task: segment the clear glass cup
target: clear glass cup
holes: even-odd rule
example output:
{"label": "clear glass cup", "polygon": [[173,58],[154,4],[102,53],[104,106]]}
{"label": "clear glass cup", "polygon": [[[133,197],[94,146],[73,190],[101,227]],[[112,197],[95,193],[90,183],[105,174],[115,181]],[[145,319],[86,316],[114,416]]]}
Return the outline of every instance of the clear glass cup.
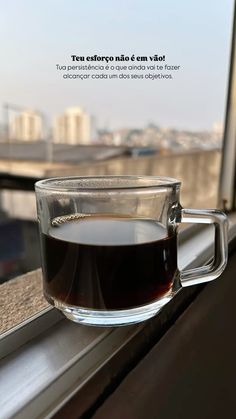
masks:
{"label": "clear glass cup", "polygon": [[[181,287],[213,280],[221,274],[227,264],[227,217],[221,211],[215,210],[183,209],[179,203],[180,181],[171,178],[140,176],[100,176],[96,177],[78,177],[56,178],[39,181],[35,184],[41,247],[44,293],[47,301],[63,312],[65,316],[73,321],[89,325],[104,326],[115,326],[136,323],[152,317],[166,304]],[[215,228],[215,253],[213,262],[209,265],[180,272],[177,265],[177,241],[178,225],[183,222],[213,224]]]}

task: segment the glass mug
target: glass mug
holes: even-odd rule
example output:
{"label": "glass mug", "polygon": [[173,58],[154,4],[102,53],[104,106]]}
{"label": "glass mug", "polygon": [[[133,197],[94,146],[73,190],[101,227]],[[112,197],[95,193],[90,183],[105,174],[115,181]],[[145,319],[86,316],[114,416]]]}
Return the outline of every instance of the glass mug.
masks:
{"label": "glass mug", "polygon": [[[44,294],[48,302],[63,312],[66,317],[73,321],[89,325],[104,326],[115,326],[136,323],[152,317],[166,304],[181,287],[213,280],[222,273],[227,262],[227,218],[224,213],[216,210],[183,209],[179,203],[180,181],[171,178],[144,176],[99,176],[97,177],[75,177],[55,178],[38,181],[35,186],[40,233]],[[214,224],[215,228],[215,253],[213,262],[209,265],[179,272],[177,265],[177,229],[180,222]]]}

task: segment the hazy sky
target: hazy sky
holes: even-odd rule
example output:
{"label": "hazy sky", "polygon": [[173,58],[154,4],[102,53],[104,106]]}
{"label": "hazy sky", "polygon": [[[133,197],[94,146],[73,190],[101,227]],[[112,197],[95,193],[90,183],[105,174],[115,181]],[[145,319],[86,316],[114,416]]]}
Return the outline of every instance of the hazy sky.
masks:
{"label": "hazy sky", "polygon": [[[0,97],[1,102],[10,102],[30,108],[38,108],[50,118],[54,115],[62,112],[67,106],[81,106],[96,117],[98,127],[129,127],[142,126],[150,122],[165,126],[200,130],[211,128],[214,122],[223,121],[228,70],[232,19],[233,0],[63,0],[0,0],[0,46],[1,58]],[[157,81],[142,80],[134,81],[106,80],[91,81],[63,80],[60,74],[56,72],[56,64],[70,64],[70,54],[85,55],[118,55],[123,53],[142,55],[165,54],[167,63],[181,65],[182,71],[172,80]]]}

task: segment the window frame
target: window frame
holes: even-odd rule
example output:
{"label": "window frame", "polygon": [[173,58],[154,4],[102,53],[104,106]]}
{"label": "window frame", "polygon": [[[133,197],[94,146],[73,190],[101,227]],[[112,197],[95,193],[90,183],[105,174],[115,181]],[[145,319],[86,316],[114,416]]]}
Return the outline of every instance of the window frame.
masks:
{"label": "window frame", "polygon": [[225,119],[222,154],[219,189],[219,207],[228,212],[236,210],[236,116],[235,118],[236,112],[236,3],[234,0],[234,6],[232,28],[231,44],[230,61],[228,81],[227,98],[226,102]]}

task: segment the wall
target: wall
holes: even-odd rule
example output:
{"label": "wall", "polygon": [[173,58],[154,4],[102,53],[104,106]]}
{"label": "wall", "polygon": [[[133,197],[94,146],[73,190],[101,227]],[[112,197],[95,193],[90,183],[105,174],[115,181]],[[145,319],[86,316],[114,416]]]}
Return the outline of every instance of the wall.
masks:
{"label": "wall", "polygon": [[[132,175],[142,175],[165,176],[173,177],[182,181],[181,204],[186,207],[207,208],[212,208],[217,206],[217,197],[221,156],[221,152],[217,150],[210,151],[202,151],[179,154],[162,156],[156,155],[141,157],[130,157],[116,158],[100,162],[75,165],[63,168],[63,172],[56,168],[45,166],[44,177],[64,176],[75,175],[117,175],[121,174]],[[7,211],[9,215],[13,217],[32,220],[36,219],[35,197],[33,192],[22,192],[2,191],[2,208]]]}

